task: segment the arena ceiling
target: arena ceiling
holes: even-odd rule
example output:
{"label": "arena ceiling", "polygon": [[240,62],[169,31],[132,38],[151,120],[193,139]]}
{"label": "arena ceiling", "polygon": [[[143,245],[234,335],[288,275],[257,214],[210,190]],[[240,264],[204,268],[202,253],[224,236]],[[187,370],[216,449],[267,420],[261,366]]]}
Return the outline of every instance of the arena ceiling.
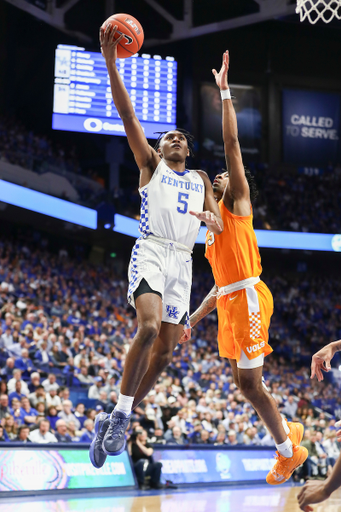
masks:
{"label": "arena ceiling", "polygon": [[183,40],[253,24],[272,19],[284,19],[291,16],[295,13],[296,0],[290,0],[183,0],[116,0],[5,0],[9,3],[25,11],[85,44],[92,44],[98,41],[98,28],[105,18],[116,12],[127,12],[136,17],[144,27],[145,35],[145,48],[175,41]]}

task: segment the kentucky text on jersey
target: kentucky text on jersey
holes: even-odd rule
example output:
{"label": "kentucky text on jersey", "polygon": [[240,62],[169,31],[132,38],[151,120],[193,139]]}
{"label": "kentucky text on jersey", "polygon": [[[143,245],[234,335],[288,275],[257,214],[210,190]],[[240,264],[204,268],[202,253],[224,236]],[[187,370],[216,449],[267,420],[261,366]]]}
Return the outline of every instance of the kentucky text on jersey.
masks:
{"label": "kentucky text on jersey", "polygon": [[202,193],[204,188],[204,185],[191,182],[187,182],[179,180],[169,176],[163,175],[162,176],[161,184],[164,184],[169,185],[183,189],[190,190],[197,192]]}
{"label": "kentucky text on jersey", "polygon": [[203,179],[196,170],[186,170],[182,173],[175,172],[161,160],[154,172],[149,183],[138,190],[141,196],[140,233],[145,237],[152,235],[180,243],[192,250],[200,228],[200,221],[194,216],[189,214],[190,211],[203,212],[205,197],[205,185]]}

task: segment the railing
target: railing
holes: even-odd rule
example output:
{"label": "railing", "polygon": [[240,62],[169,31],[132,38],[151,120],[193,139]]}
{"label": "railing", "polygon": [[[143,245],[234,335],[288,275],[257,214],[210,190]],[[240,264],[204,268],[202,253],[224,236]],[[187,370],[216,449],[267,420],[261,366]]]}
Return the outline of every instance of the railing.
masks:
{"label": "railing", "polygon": [[[21,185],[43,192],[47,192],[52,195],[88,206],[96,204],[100,202],[106,194],[106,192],[102,185],[95,180],[68,170],[65,165],[61,166],[49,162],[45,159],[32,156],[20,151],[0,151],[0,176],[6,180]],[[64,178],[62,182],[58,177]],[[53,176],[55,179],[53,183]]]}

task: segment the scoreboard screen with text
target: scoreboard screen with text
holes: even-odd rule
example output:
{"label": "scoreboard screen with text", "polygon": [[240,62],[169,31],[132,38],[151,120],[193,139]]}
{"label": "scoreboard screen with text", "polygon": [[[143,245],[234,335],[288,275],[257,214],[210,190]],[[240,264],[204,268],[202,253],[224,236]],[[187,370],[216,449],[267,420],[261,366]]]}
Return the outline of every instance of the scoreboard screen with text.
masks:
{"label": "scoreboard screen with text", "polygon": [[[52,129],[113,135],[125,135],[124,127],[112,99],[109,77],[104,59],[100,52],[92,52],[76,46],[58,45],[56,50],[55,65],[54,92]],[[117,59],[117,66],[121,77],[129,94],[137,116],[147,137],[155,139],[159,136],[154,133],[176,128],[177,63],[172,56],[162,59],[159,55],[144,54],[140,56],[136,54],[130,58],[124,59]]]}

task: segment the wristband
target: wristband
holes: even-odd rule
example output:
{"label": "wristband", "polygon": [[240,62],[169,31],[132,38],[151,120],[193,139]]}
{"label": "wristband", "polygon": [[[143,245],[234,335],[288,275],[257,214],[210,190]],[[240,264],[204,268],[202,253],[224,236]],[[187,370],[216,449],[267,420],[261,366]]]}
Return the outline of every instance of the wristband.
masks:
{"label": "wristband", "polygon": [[231,99],[231,94],[230,89],[225,89],[227,90],[220,90],[220,93],[222,101],[226,100],[227,99]]}

